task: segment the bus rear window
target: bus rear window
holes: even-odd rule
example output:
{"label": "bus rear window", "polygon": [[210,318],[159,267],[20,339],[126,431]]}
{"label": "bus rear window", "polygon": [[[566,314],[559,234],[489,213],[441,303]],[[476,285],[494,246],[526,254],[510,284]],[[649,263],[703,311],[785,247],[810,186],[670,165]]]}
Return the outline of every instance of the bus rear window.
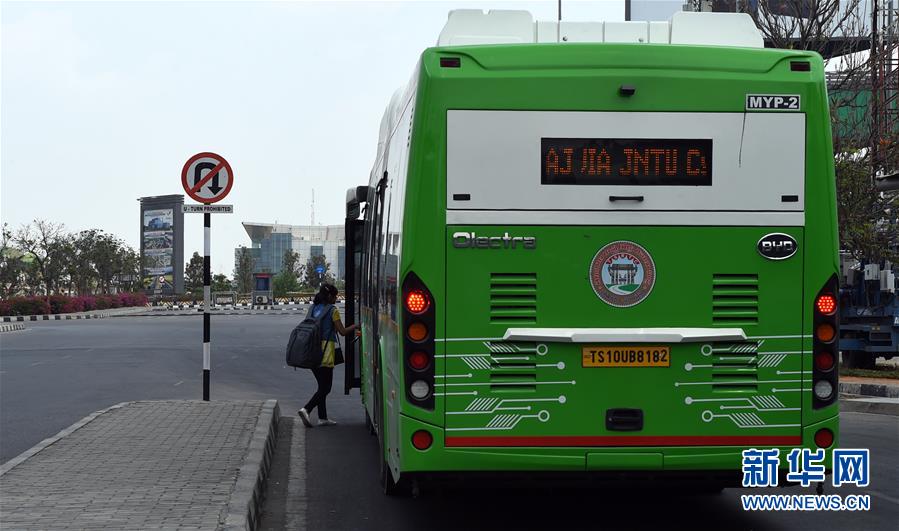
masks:
{"label": "bus rear window", "polygon": [[645,186],[712,186],[712,139],[558,138],[541,138],[541,185],[622,185]]}

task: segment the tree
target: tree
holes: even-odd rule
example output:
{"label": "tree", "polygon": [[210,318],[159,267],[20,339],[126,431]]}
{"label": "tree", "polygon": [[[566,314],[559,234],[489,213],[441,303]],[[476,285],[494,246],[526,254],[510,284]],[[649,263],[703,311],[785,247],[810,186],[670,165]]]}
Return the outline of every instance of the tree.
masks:
{"label": "tree", "polygon": [[99,284],[99,288],[102,293],[110,293],[114,278],[121,272],[122,266],[122,256],[121,249],[125,246],[124,242],[113,235],[99,230],[94,241],[94,245],[91,251],[91,257]]}
{"label": "tree", "polygon": [[291,249],[287,249],[283,255],[281,272],[274,277],[273,282],[273,293],[275,297],[282,297],[287,295],[288,293],[298,291],[299,287],[298,278],[299,272],[302,268],[299,263],[299,256],[297,252]]}
{"label": "tree", "polygon": [[234,273],[234,277],[238,292],[242,294],[251,292],[253,287],[253,274],[255,266],[255,261],[247,247],[241,246],[236,261]]}
{"label": "tree", "polygon": [[68,258],[66,262],[66,273],[69,283],[69,289],[82,295],[91,294],[99,283],[93,262],[94,258],[94,249],[99,230],[92,229],[79,232],[71,237],[69,241]]}
{"label": "tree", "polygon": [[186,288],[189,291],[193,291],[201,289],[203,287],[204,277],[204,257],[200,256],[198,252],[195,251],[189,261],[185,266],[184,274],[185,278]]}
{"label": "tree", "polygon": [[294,277],[299,277],[304,267],[299,263],[300,259],[299,254],[295,251],[291,249],[286,250],[282,259],[282,267],[281,271],[287,271],[293,274]]}
{"label": "tree", "polygon": [[827,75],[835,165],[840,246],[855,258],[873,261],[897,260],[899,192],[877,192],[874,182],[875,177],[896,172],[899,168],[899,115],[894,110],[899,103],[889,101],[889,94],[896,91],[896,70],[889,71],[890,58],[897,54],[897,43],[882,41],[878,34],[897,33],[898,18],[871,17],[870,4],[859,0],[760,0],[756,3],[744,2],[744,9],[750,14],[766,40],[772,47],[811,50],[823,55],[829,71]]}
{"label": "tree", "polygon": [[[318,289],[322,283],[334,283],[333,276],[329,273],[330,265],[326,260],[325,255],[317,255],[309,258],[305,267],[305,272],[303,284],[306,288]],[[322,269],[321,274],[316,270]]]}
{"label": "tree", "polygon": [[2,226],[2,236],[0,236],[0,297],[7,298],[16,295],[22,286],[24,279],[24,273],[26,265],[23,260],[23,253],[13,245],[12,232],[9,227],[5,222]]}
{"label": "tree", "polygon": [[135,292],[141,290],[141,279],[140,256],[138,252],[125,244],[120,250],[120,255],[121,271],[119,277],[119,287],[122,291]]}
{"label": "tree", "polygon": [[65,270],[66,248],[66,236],[63,231],[63,225],[41,220],[35,220],[33,224],[24,225],[17,233],[14,241],[24,251],[30,254],[39,273],[41,282],[44,286],[46,296],[52,294]]}
{"label": "tree", "polygon": [[233,290],[232,285],[230,281],[225,274],[220,273],[213,275],[212,280],[212,285],[211,289],[215,292],[224,292]]}

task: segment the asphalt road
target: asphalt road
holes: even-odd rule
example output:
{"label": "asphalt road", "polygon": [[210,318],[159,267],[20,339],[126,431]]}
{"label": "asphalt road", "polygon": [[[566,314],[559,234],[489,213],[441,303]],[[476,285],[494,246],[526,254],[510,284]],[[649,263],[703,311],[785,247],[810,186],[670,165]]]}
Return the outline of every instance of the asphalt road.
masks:
{"label": "asphalt road", "polygon": [[[172,317],[117,317],[108,319],[27,323],[28,330],[4,333],[0,337],[0,462],[4,462],[93,412],[123,401],[151,399],[202,399],[202,318],[198,312]],[[316,387],[309,371],[295,371],[284,366],[284,350],[290,331],[300,317],[292,315],[212,316],[212,356],[211,399],[278,399],[283,414],[294,414]]]}
{"label": "asphalt road", "polygon": [[[307,515],[308,529],[363,530],[428,530],[565,529],[629,529],[800,530],[897,530],[899,520],[899,417],[858,413],[842,413],[841,448],[871,448],[872,478],[870,489],[829,488],[826,493],[866,493],[871,495],[872,510],[868,512],[744,512],[740,502],[740,494],[814,494],[814,488],[752,489],[727,489],[720,495],[688,495],[673,488],[656,491],[598,490],[550,490],[494,489],[489,485],[472,485],[465,489],[449,489],[423,494],[418,498],[391,498],[380,493],[377,477],[377,439],[366,434],[360,408],[356,405],[354,412],[335,428],[315,428],[307,432],[305,442]],[[264,528],[277,530],[278,492],[273,492],[268,507],[268,520],[263,520]],[[282,445],[277,452],[285,452],[288,445]]]}
{"label": "asphalt road", "polygon": [[[896,530],[899,517],[899,417],[850,413],[842,414],[841,447],[872,448],[872,485],[860,491],[841,488],[838,493],[862,492],[872,494],[871,512],[746,513],[741,509],[739,495],[749,491],[731,489],[718,496],[687,496],[675,489],[646,492],[603,490],[504,490],[481,484],[423,494],[419,499],[383,497],[377,482],[377,441],[365,432],[359,394],[342,395],[342,368],[338,368],[329,404],[330,416],[341,423],[334,428],[317,428],[306,432],[304,452],[294,451],[291,442],[292,418],[283,423],[263,525],[277,530],[298,517],[284,514],[289,483],[295,496],[298,491],[296,481],[291,485],[286,470],[292,459],[304,459],[306,512],[302,517],[311,529],[351,530],[460,529],[672,529],[688,526],[693,529],[855,529]],[[145,399],[201,399],[201,319],[196,315],[178,317],[129,317],[84,321],[29,323],[29,331],[0,334],[0,461],[7,460],[94,411],[122,401]],[[213,316],[213,352],[212,399],[279,399],[282,415],[293,415],[315,388],[310,373],[284,368],[283,349],[290,330],[297,320],[297,315],[219,316]],[[772,493],[812,493],[811,489],[787,488]]]}

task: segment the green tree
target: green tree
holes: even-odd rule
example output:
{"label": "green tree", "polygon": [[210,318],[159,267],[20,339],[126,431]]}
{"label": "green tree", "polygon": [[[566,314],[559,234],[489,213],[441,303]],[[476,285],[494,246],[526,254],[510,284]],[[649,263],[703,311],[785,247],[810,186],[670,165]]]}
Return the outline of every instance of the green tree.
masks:
{"label": "green tree", "polygon": [[234,277],[238,292],[244,294],[251,292],[253,285],[253,274],[255,266],[255,261],[247,247],[241,246],[236,261],[234,273]]}
{"label": "green tree", "polygon": [[299,277],[304,267],[300,263],[300,258],[298,253],[291,249],[285,250],[282,260],[282,267],[281,271],[287,271],[293,274],[294,277]]}
{"label": "green tree", "polygon": [[273,288],[274,296],[279,297],[286,296],[288,293],[298,291],[299,287],[298,278],[299,272],[302,268],[299,263],[299,255],[291,249],[285,251],[282,261],[282,266],[281,271],[273,280]]}
{"label": "green tree", "polygon": [[204,257],[199,255],[199,253],[195,251],[189,261],[185,266],[184,274],[185,278],[185,286],[188,291],[196,291],[201,290],[203,286],[204,266]]}
{"label": "green tree", "polygon": [[140,274],[140,257],[138,252],[129,246],[124,245],[120,250],[120,259],[121,269],[118,277],[119,281],[118,287],[121,291],[136,292],[141,289]]}
{"label": "green tree", "polygon": [[233,290],[231,282],[225,274],[220,273],[212,276],[212,284],[211,288],[213,292],[225,292]]}
{"label": "green tree", "polygon": [[5,222],[2,227],[2,236],[0,236],[0,297],[5,298],[11,297],[18,293],[23,286],[25,278],[24,275],[26,265],[23,259],[23,252],[13,245],[12,232]]}
{"label": "green tree", "polygon": [[[322,283],[334,283],[334,279],[330,272],[330,265],[326,260],[325,255],[319,255],[308,258],[305,268],[303,284],[305,288],[318,289]],[[319,268],[323,270],[320,274],[317,270]]]}
{"label": "green tree", "polygon": [[94,265],[94,249],[99,231],[94,229],[79,232],[70,238],[68,253],[68,259],[66,263],[66,273],[68,278],[70,290],[82,295],[91,294],[99,283]]}
{"label": "green tree", "polygon": [[33,224],[24,225],[17,233],[14,239],[19,248],[31,255],[37,270],[46,295],[50,295],[57,287],[61,278],[66,270],[66,259],[68,254],[66,250],[66,242],[67,236],[63,231],[63,225],[43,220],[35,220]]}
{"label": "green tree", "polygon": [[110,293],[114,278],[119,275],[122,269],[122,249],[125,245],[123,241],[111,234],[99,230],[94,241],[94,245],[91,251],[91,257],[99,284],[98,288],[103,293]]}

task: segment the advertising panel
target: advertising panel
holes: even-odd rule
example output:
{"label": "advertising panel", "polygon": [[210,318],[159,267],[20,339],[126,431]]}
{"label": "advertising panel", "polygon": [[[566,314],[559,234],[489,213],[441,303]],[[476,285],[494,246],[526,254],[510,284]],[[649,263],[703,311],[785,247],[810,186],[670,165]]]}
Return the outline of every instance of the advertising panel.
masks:
{"label": "advertising panel", "polygon": [[152,293],[174,293],[174,209],[167,209],[149,209],[143,211],[143,249],[144,259],[142,276],[144,288]]}

